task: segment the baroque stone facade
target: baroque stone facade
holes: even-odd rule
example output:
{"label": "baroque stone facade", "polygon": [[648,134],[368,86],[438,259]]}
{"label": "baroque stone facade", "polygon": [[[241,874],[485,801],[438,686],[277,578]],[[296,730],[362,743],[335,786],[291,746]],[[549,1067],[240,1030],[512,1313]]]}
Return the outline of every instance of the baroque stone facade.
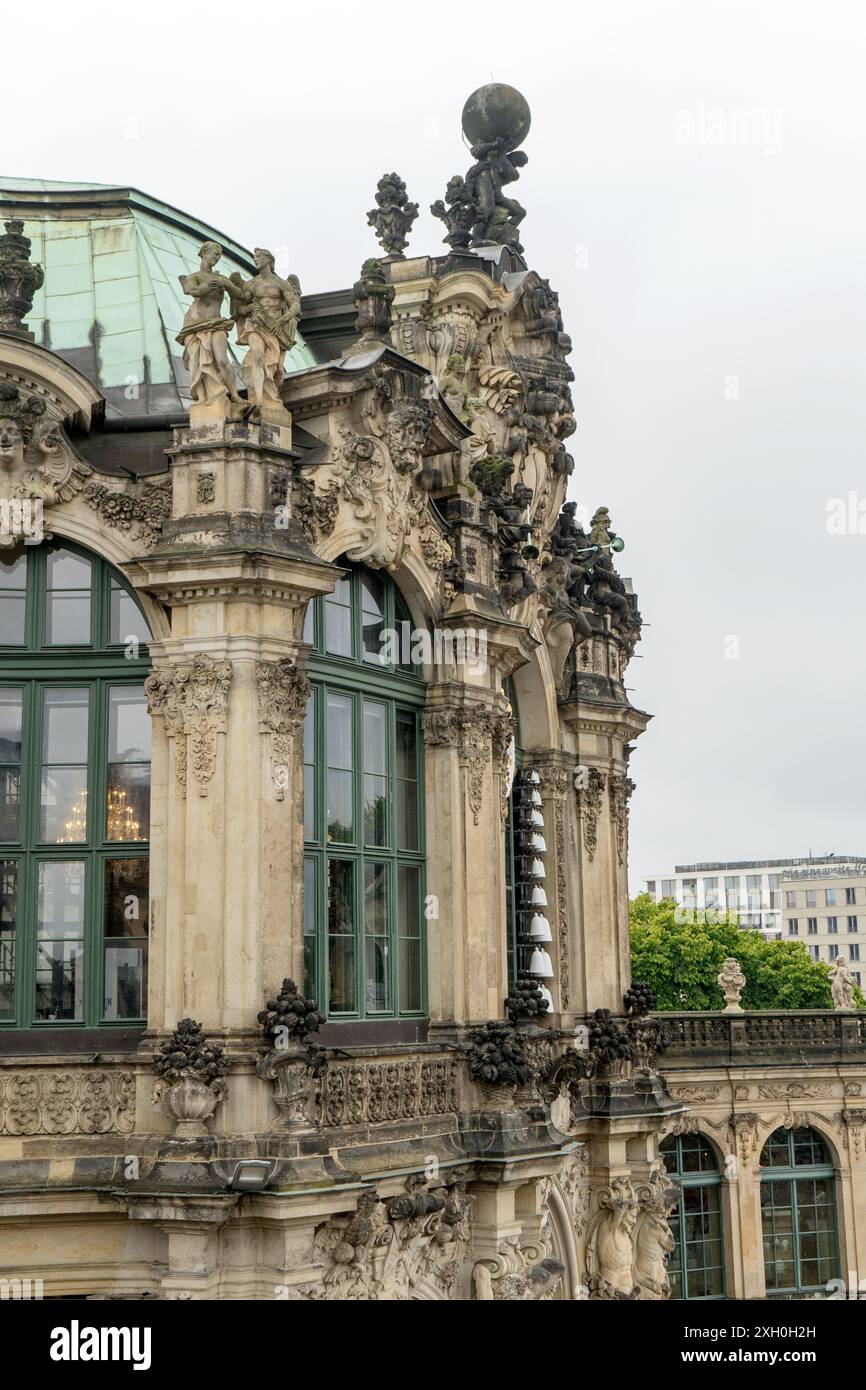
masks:
{"label": "baroque stone facade", "polygon": [[[493,83],[468,101],[463,120],[474,163],[435,207],[447,230],[442,254],[405,255],[415,208],[396,174],[381,179],[370,219],[386,255],[364,265],[351,293],[302,298],[298,276],[278,274],[269,251],[234,248],[231,274],[220,273],[221,242],[208,239],[179,281],[190,302],[173,335],[187,412],[182,419],[131,415],[114,429],[97,382],[14,327],[0,325],[0,540],[16,561],[37,500],[47,539],[102,567],[93,625],[112,633],[99,659],[110,673],[125,659],[108,610],[130,585],[150,632],[142,679],[152,730],[150,801],[124,854],[140,868],[149,833],[148,978],[140,1015],[122,970],[111,988],[89,970],[90,1006],[60,1028],[54,980],[37,1024],[28,995],[0,1025],[0,1218],[5,1276],[43,1278],[46,1293],[178,1299],[633,1301],[667,1297],[671,1204],[658,1144],[703,1122],[748,1161],[771,1118],[830,1113],[846,1166],[862,1161],[860,1039],[845,1011],[808,1022],[743,1015],[675,1021],[666,1089],[659,1024],[628,1007],[627,826],[632,745],[648,723],[622,684],[641,629],[635,596],[614,562],[623,547],[606,508],[567,502],[574,424],[569,347],[556,291],[523,257],[525,211],[511,196],[530,116],[520,95]],[[363,781],[380,775],[353,763],[364,845],[337,811],[347,745],[303,728],[314,699],[352,700],[359,670],[371,702],[417,722],[418,740],[392,807]],[[382,825],[398,816],[411,845],[389,846],[389,861],[417,876],[417,922],[400,898],[393,978],[368,969],[378,934],[370,929],[351,981],[339,945],[373,898]],[[6,257],[8,312],[27,316],[27,247],[17,239]],[[419,650],[389,663],[370,644],[386,620],[409,628]],[[809,1095],[788,1045],[840,1055]],[[745,1037],[761,1055],[757,1089],[744,1061],[737,1095],[727,1079]],[[336,885],[335,862],[375,869],[353,896]],[[517,973],[535,1014],[505,1021],[505,1003]],[[352,1010],[328,1003],[361,979]],[[136,892],[115,896],[138,922]],[[21,933],[36,921],[22,892]],[[50,198],[22,211],[49,218]],[[51,1255],[32,1237],[46,1223]]]}

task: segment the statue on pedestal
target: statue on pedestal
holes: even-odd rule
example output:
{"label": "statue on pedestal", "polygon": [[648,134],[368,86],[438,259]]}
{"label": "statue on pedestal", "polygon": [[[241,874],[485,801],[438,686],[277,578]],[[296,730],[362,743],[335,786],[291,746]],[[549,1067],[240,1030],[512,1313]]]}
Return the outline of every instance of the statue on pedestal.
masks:
{"label": "statue on pedestal", "polygon": [[740,1000],[742,991],[746,984],[746,979],[739,962],[736,958],[726,958],[719,975],[717,981],[725,996],[726,1005],[724,1012],[743,1012]]}
{"label": "statue on pedestal", "polygon": [[848,962],[845,958],[840,956],[828,967],[834,1010],[850,1010],[854,1008],[853,992],[855,983],[850,971]]}
{"label": "statue on pedestal", "polygon": [[183,362],[189,376],[190,392],[194,403],[191,417],[195,419],[195,413],[204,414],[205,410],[195,411],[195,407],[205,408],[209,417],[225,418],[229,414],[228,401],[233,402],[242,410],[245,404],[238,392],[234,369],[228,354],[228,333],[234,323],[232,317],[223,317],[222,308],[225,294],[234,292],[235,286],[227,277],[213,273],[222,255],[222,247],[214,241],[206,241],[200,249],[200,270],[178,277],[182,288],[192,298],[176,340],[183,345]]}
{"label": "statue on pedestal", "polygon": [[282,403],[279,392],[284,374],[284,354],[295,344],[301,312],[301,292],[297,276],[291,274],[286,280],[276,274],[274,255],[266,249],[256,248],[253,253],[258,272],[246,282],[238,273],[232,274],[230,291],[237,328],[238,342],[248,348],[240,371],[247,390],[248,402],[260,419],[278,424],[288,424],[291,418]]}

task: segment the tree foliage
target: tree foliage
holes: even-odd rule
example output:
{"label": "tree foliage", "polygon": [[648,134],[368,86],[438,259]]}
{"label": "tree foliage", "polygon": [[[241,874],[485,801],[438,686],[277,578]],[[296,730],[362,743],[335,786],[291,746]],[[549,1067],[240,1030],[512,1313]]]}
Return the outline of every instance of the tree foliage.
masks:
{"label": "tree foliage", "polygon": [[[737,958],[747,981],[740,1000],[745,1010],[833,1008],[827,965],[814,961],[802,942],[766,940],[759,932],[743,931],[734,920],[712,920],[711,914],[691,914],[689,921],[671,900],[656,901],[644,892],[630,904],[630,921],[633,977],[647,982],[657,994],[659,1010],[721,1010],[726,1002],[717,981],[725,957]],[[866,1007],[866,1001],[859,989],[855,989],[855,1006]]]}

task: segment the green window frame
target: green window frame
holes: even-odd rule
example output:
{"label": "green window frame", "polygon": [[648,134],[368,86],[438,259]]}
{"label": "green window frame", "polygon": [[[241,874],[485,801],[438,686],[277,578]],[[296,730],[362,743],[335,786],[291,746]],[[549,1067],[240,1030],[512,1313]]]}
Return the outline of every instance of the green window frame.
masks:
{"label": "green window frame", "polygon": [[725,1256],[721,1202],[721,1178],[717,1158],[709,1142],[699,1133],[672,1136],[662,1142],[659,1149],[668,1174],[679,1187],[679,1199],[669,1222],[676,1245],[668,1264],[672,1299],[694,1301],[722,1300],[726,1298]]}
{"label": "green window frame", "polygon": [[[309,604],[304,636],[312,649],[308,665],[312,694],[304,725],[304,934],[305,990],[333,1022],[425,1017],[426,1009],[424,762],[421,717],[427,692],[419,670],[411,664],[411,619],[395,585],[386,575],[341,561],[347,571],[332,594],[315,599]],[[397,633],[396,647],[383,639],[385,632]]]}
{"label": "green window frame", "polygon": [[768,1297],[823,1292],[830,1281],[840,1277],[841,1268],[836,1207],[835,1172],[825,1140],[817,1131],[808,1127],[787,1129],[780,1127],[770,1135],[761,1153],[761,1208],[766,1289]]}
{"label": "green window frame", "polygon": [[131,587],[107,561],[71,542],[58,540],[0,550],[0,1030],[143,1027],[146,1017],[146,966],[149,919],[149,858],[150,724],[142,685],[150,667],[147,625]]}

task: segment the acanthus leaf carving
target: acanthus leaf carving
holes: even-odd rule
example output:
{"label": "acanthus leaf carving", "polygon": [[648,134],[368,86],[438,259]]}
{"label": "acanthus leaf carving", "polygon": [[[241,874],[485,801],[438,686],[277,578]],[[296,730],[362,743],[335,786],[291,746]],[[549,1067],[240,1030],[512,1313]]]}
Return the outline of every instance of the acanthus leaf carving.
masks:
{"label": "acanthus leaf carving", "polygon": [[593,767],[588,767],[585,785],[576,788],[578,809],[584,832],[584,843],[589,860],[593,861],[597,850],[598,842],[598,823],[602,808],[603,796],[607,780],[605,774]]}
{"label": "acanthus leaf carving", "polygon": [[176,743],[176,777],[181,786],[186,787],[189,767],[201,795],[205,796],[216,769],[218,735],[225,732],[228,692],[232,678],[232,663],[227,660],[216,660],[205,653],[198,653],[189,661],[155,669],[146,679],[144,685],[150,713],[164,718],[167,733]]}
{"label": "acanthus leaf carving", "polygon": [[257,668],[260,726],[261,732],[270,736],[272,778],[278,802],[284,800],[288,781],[293,738],[303,721],[312,690],[308,677],[290,658],[284,658],[273,662],[259,662]]}

